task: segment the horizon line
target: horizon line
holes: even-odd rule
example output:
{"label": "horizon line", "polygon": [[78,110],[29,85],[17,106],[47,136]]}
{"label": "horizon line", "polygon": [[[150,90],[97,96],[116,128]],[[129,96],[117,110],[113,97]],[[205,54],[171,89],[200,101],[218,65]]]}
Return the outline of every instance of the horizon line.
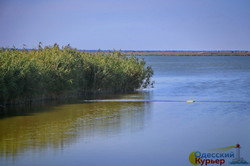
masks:
{"label": "horizon line", "polygon": [[[213,49],[209,50],[184,50],[178,49],[180,50],[170,49],[164,50],[158,49],[160,50],[144,49],[99,49],[84,49],[72,47],[70,45],[70,48],[75,49],[80,51],[93,52],[99,52],[97,51],[104,52],[120,51],[123,52],[250,52],[250,50],[233,49],[229,49],[225,50],[224,49],[218,50]],[[29,50],[35,50],[39,48],[28,48],[22,47],[24,48],[16,47],[0,47],[0,49],[15,49],[22,50],[22,49]],[[61,49],[66,46],[61,46],[60,49]],[[50,46],[50,45],[47,47],[53,47],[52,45]]]}

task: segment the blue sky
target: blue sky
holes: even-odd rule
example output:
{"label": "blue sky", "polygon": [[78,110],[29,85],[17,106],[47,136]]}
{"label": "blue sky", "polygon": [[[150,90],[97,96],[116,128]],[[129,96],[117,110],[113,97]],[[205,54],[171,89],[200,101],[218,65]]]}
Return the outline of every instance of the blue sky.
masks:
{"label": "blue sky", "polygon": [[80,49],[107,49],[111,50],[115,49],[130,50],[250,50],[250,0],[0,0],[0,47],[23,47],[23,43],[28,48],[35,48],[40,41],[45,45],[51,45],[54,43],[61,45],[65,45],[69,44],[73,47]]}

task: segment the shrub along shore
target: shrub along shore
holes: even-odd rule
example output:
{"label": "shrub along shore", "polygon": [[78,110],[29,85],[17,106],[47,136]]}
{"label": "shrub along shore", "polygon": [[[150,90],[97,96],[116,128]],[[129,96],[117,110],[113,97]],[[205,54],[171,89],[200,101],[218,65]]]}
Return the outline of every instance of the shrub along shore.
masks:
{"label": "shrub along shore", "polygon": [[30,50],[7,49],[5,48],[0,49],[0,103],[1,107],[8,104],[29,103],[36,100],[55,99],[71,95],[82,96],[88,96],[92,94],[107,93],[120,93],[131,92],[141,87],[145,88],[152,85],[152,83],[150,79],[153,74],[152,68],[146,65],[144,60],[138,59],[135,57],[128,57],[117,51],[107,52],[98,52],[92,53],[79,51],[68,46],[60,48],[56,43],[54,46],[50,46],[42,47],[39,45],[38,49]]}

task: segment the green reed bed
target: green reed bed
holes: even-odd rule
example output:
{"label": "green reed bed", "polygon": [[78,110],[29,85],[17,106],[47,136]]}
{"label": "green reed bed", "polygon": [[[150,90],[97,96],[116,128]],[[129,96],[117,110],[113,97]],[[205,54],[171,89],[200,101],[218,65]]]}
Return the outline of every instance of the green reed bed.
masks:
{"label": "green reed bed", "polygon": [[0,104],[2,105],[31,101],[37,99],[41,99],[56,98],[69,95],[69,94],[86,95],[97,93],[119,93],[130,92],[141,87],[147,87],[152,84],[150,79],[153,74],[152,68],[146,65],[144,60],[140,60],[134,57],[126,57],[120,52],[115,51],[109,52],[102,52],[90,53],[78,51],[67,46],[60,49],[56,43],[54,46],[47,46],[43,48],[40,46],[36,50],[0,49]]}

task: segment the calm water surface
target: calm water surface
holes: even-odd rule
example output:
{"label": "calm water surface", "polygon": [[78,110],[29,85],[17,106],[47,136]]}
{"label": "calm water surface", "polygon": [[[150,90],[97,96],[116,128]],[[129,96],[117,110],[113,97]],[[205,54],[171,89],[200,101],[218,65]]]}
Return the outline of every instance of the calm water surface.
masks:
{"label": "calm water surface", "polygon": [[[80,100],[66,104],[42,105],[16,109],[10,114],[6,114],[0,118],[0,166],[25,166],[29,165],[42,166],[52,166],[57,165],[66,166],[70,165],[103,166],[185,166],[191,165],[188,159],[190,153],[194,151],[209,152],[209,149],[230,146],[241,143],[241,156],[250,163],[250,61],[250,57],[178,57],[150,56],[144,58],[153,68],[155,72],[154,79],[156,83],[153,89],[139,91],[134,94],[111,96],[105,99],[114,100],[114,102],[95,102],[87,103]],[[186,103],[185,100],[195,100],[195,103]],[[224,153],[235,152],[234,148]],[[116,102],[124,99],[129,101],[125,102]],[[150,100],[159,102],[148,102]],[[230,165],[228,162],[223,165]]]}

